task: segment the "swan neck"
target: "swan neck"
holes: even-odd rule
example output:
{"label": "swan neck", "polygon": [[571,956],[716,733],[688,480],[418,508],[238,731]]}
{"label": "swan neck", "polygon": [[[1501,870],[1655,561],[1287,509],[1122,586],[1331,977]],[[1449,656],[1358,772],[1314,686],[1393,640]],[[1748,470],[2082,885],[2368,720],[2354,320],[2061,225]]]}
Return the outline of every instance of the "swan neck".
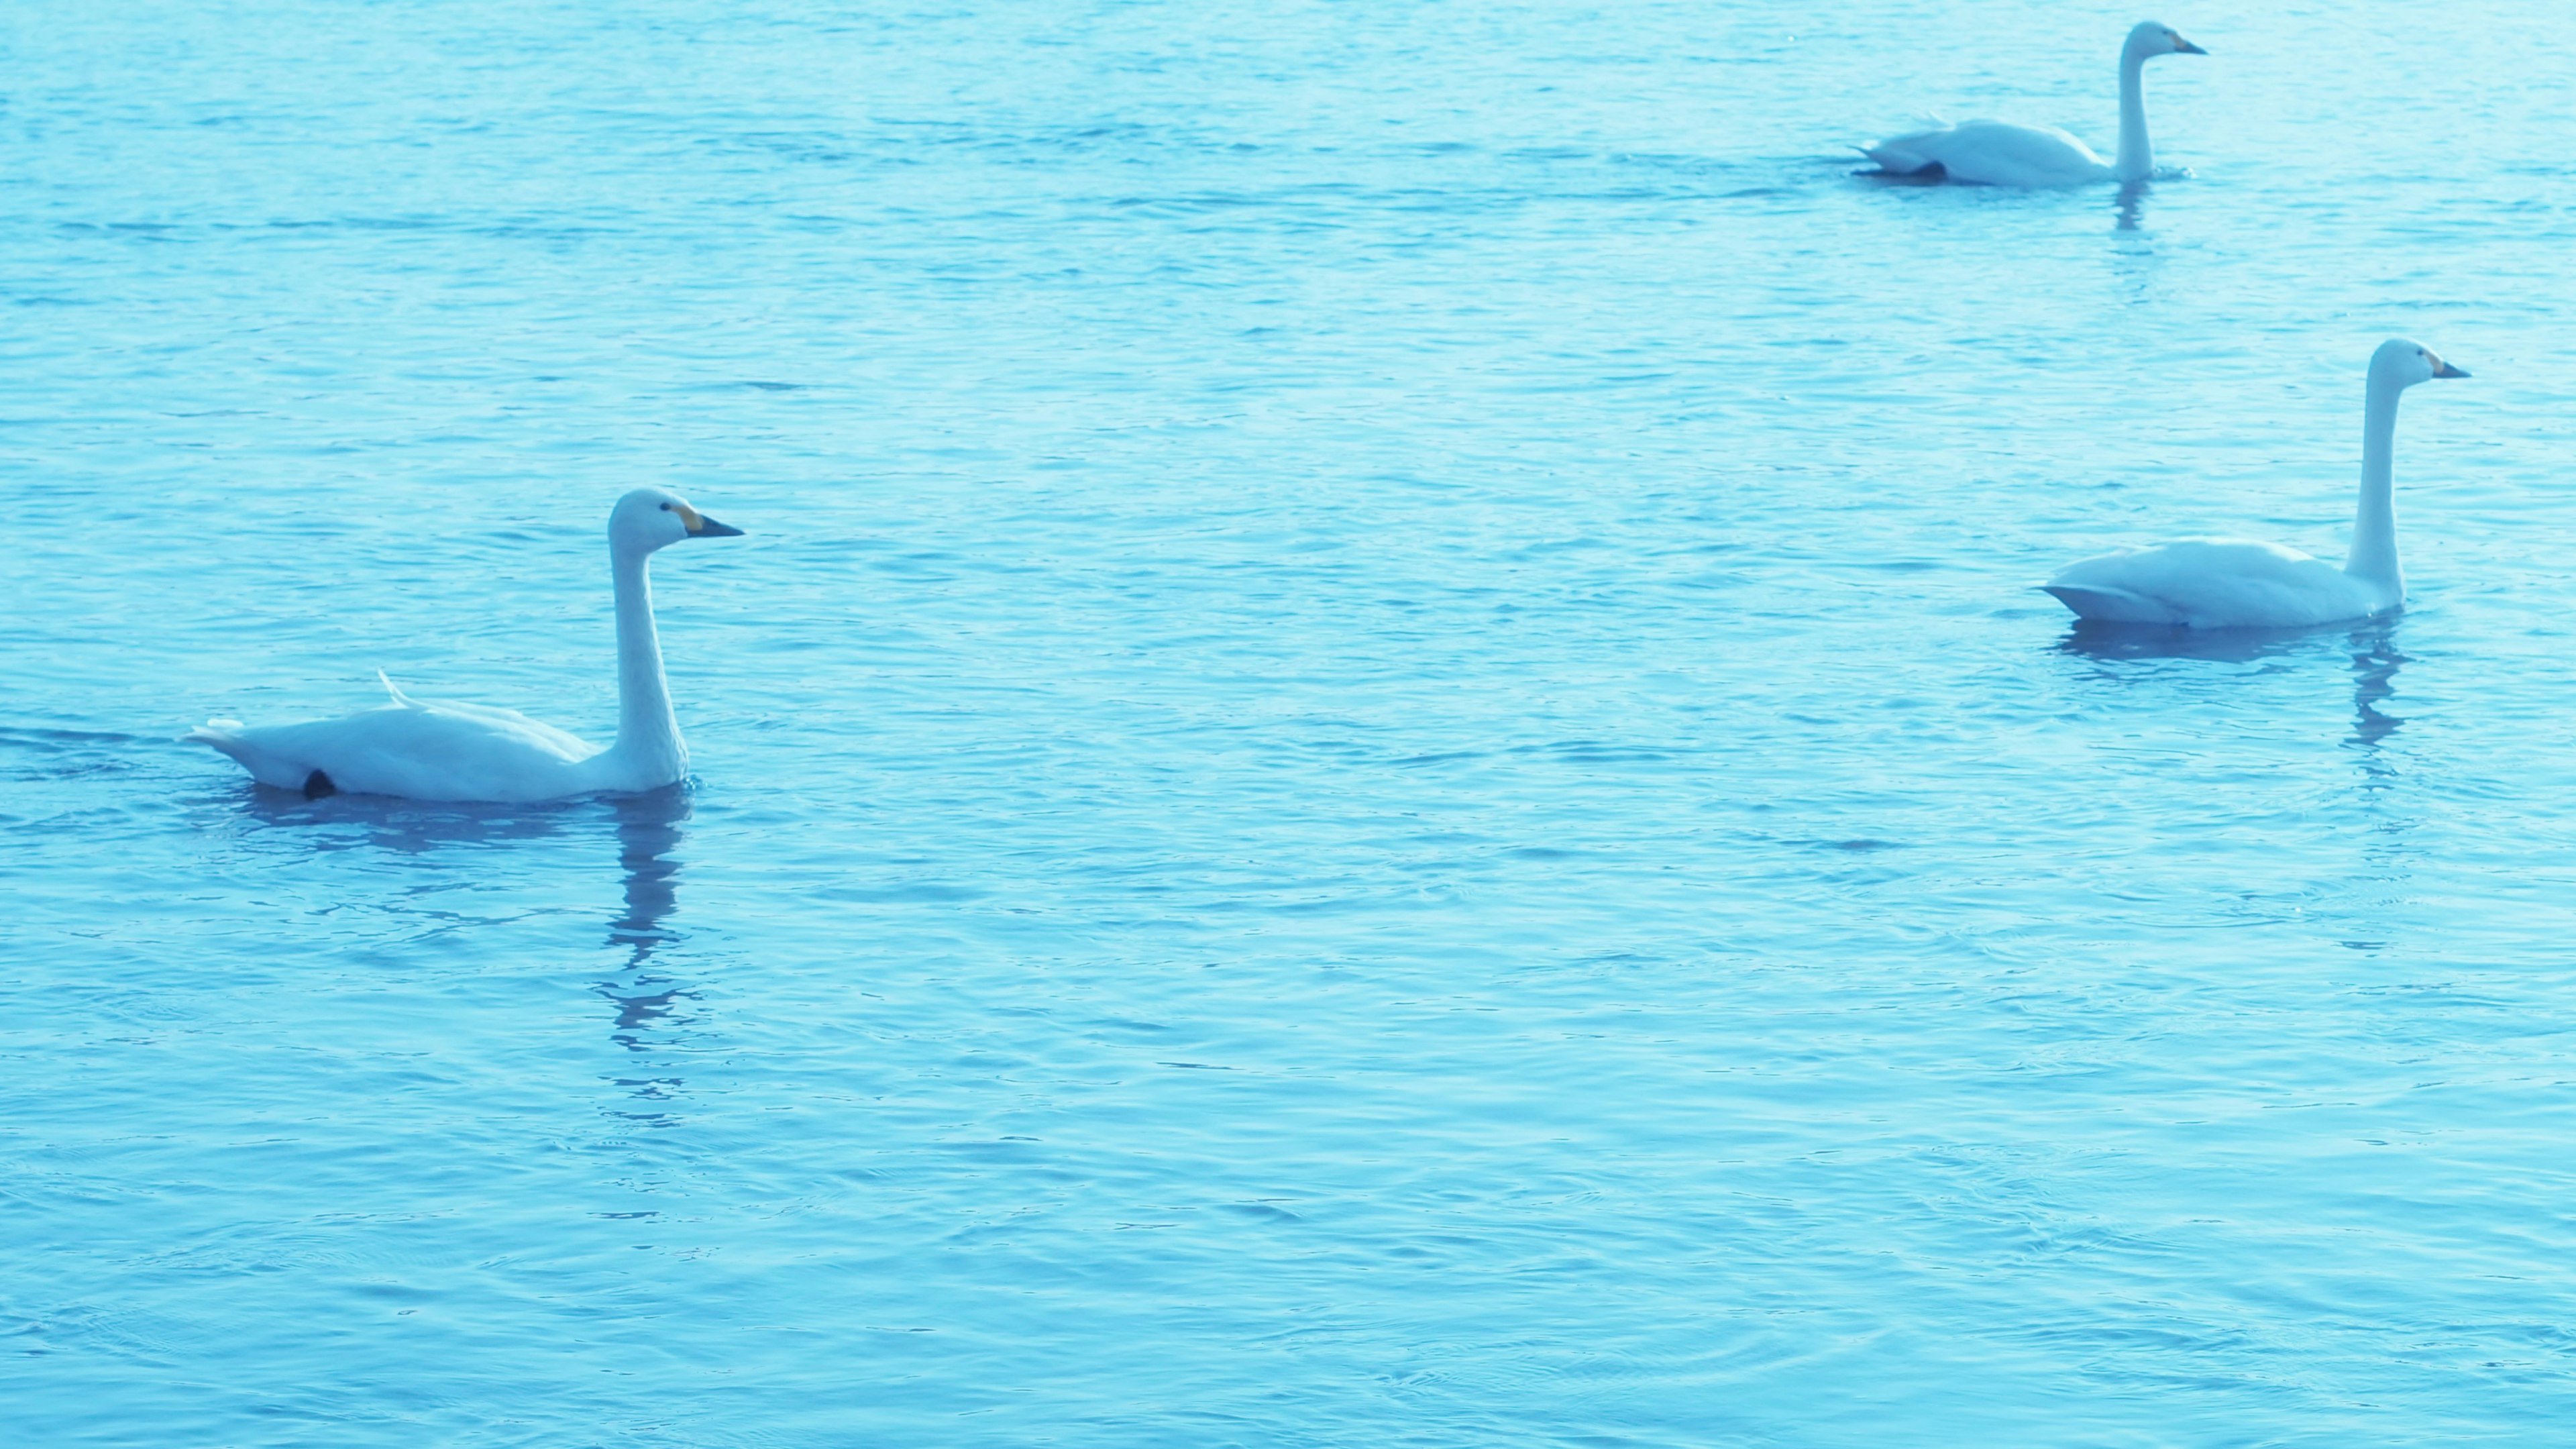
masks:
{"label": "swan neck", "polygon": [[2402,597],[2403,583],[2396,547],[2393,502],[2393,442],[2401,387],[2374,377],[2367,388],[2360,486],[2353,538],[2345,569],[2348,575],[2380,585]]}
{"label": "swan neck", "polygon": [[2120,68],[2120,116],[2118,148],[2115,169],[2116,178],[2127,183],[2147,179],[2152,173],[2154,164],[2148,131],[2143,96],[2143,72],[2146,56],[2138,51],[2123,49]]}
{"label": "swan neck", "polygon": [[686,756],[671,706],[653,614],[646,553],[612,552],[618,655],[620,718],[615,750],[630,766],[660,777],[659,783],[675,782],[685,774]]}

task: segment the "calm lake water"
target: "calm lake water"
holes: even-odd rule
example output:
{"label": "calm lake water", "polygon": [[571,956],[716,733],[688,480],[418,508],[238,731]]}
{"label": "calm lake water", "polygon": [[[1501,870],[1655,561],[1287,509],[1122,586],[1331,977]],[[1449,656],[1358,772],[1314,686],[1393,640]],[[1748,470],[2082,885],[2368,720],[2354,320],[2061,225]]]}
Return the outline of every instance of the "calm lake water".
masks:
{"label": "calm lake water", "polygon": [[[2566,282],[2576,247],[2576,14],[2553,2],[2167,9],[2212,54],[2149,67],[2161,177],[2140,193],[2011,194],[1866,181],[1846,147],[1932,111],[2059,122],[2108,151],[2128,4],[1052,4],[867,7],[789,1],[371,5],[21,5],[0,16],[0,498],[0,1085],[0,1396],[25,1443],[264,1445],[2528,1445],[2576,1416],[2576,640],[2576,346]],[[508,704],[603,741],[614,727],[605,511],[649,482],[750,531],[659,559],[663,639],[698,778],[667,796],[504,810],[267,793],[178,733],[211,714],[274,723],[370,705],[379,666],[422,695]],[[2071,558],[2189,532],[2247,532],[2342,556],[2370,348],[2402,332],[2476,374],[2408,395],[2396,461],[2412,610],[2394,623],[2276,639],[2089,636],[2031,584]]]}

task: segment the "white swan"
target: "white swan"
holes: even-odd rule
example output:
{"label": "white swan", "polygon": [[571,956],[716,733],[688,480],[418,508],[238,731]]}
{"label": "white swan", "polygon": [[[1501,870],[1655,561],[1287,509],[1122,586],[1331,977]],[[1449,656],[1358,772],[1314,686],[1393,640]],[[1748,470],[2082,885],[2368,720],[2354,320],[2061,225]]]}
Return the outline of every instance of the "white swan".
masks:
{"label": "white swan", "polygon": [[2374,352],[2368,372],[2360,487],[2353,537],[2342,569],[2292,549],[2247,539],[2201,538],[2118,552],[2070,564],[2041,586],[2083,619],[2207,628],[2296,628],[2385,614],[2401,608],[2406,594],[2395,542],[2391,454],[2399,399],[2404,389],[2426,380],[2469,376],[2418,344],[2403,338],[2386,341]]}
{"label": "white swan", "polygon": [[629,492],[614,507],[608,524],[618,643],[620,714],[616,743],[604,750],[512,711],[473,705],[414,700],[385,679],[391,702],[336,719],[254,728],[216,719],[185,736],[231,756],[263,784],[302,791],[310,798],[344,791],[446,801],[528,802],[592,794],[646,791],[676,783],[687,775],[687,754],[671,708],[651,606],[647,564],[653,551],[688,538],[738,536],[742,531],[706,517],[672,494],[649,488]]}
{"label": "white swan", "polygon": [[2154,169],[2143,100],[2142,71],[2147,59],[2168,54],[2208,54],[2159,21],[2142,21],[2132,29],[2123,47],[2120,64],[2120,128],[2116,163],[2107,164],[2082,142],[2061,129],[1976,119],[1875,142],[1858,149],[1886,172],[1899,175],[1941,175],[1958,182],[2013,187],[2054,187],[2115,178],[2126,183],[2147,179]]}

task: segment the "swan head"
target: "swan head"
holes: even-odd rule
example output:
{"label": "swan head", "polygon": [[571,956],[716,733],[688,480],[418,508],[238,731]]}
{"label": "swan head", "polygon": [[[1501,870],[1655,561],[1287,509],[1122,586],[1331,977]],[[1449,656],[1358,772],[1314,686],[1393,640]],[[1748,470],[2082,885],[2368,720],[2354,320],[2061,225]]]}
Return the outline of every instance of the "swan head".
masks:
{"label": "swan head", "polygon": [[2436,378],[2464,378],[2471,374],[2452,365],[2424,346],[2407,338],[2392,338],[2380,345],[2373,355],[2369,370],[2371,386],[2402,389]]}
{"label": "swan head", "polygon": [[627,493],[615,505],[608,525],[612,547],[617,553],[643,555],[687,539],[738,536],[744,531],[705,516],[675,494],[652,488],[640,488]]}
{"label": "swan head", "polygon": [[2150,20],[2140,22],[2131,30],[2124,47],[2125,54],[2146,58],[2170,54],[2207,55],[2206,51],[2163,23]]}

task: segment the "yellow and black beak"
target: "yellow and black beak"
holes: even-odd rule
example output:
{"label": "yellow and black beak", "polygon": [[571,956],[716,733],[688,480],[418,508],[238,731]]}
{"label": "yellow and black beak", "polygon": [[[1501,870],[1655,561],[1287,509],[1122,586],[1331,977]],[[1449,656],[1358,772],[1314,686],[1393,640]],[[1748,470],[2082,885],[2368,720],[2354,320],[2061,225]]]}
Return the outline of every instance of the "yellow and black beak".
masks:
{"label": "yellow and black beak", "polygon": [[676,503],[669,505],[681,516],[688,538],[742,536],[743,530],[722,523],[700,513],[686,504]]}
{"label": "yellow and black beak", "polygon": [[2437,379],[2452,378],[2465,378],[2472,375],[2468,372],[2436,357],[2432,376]]}

